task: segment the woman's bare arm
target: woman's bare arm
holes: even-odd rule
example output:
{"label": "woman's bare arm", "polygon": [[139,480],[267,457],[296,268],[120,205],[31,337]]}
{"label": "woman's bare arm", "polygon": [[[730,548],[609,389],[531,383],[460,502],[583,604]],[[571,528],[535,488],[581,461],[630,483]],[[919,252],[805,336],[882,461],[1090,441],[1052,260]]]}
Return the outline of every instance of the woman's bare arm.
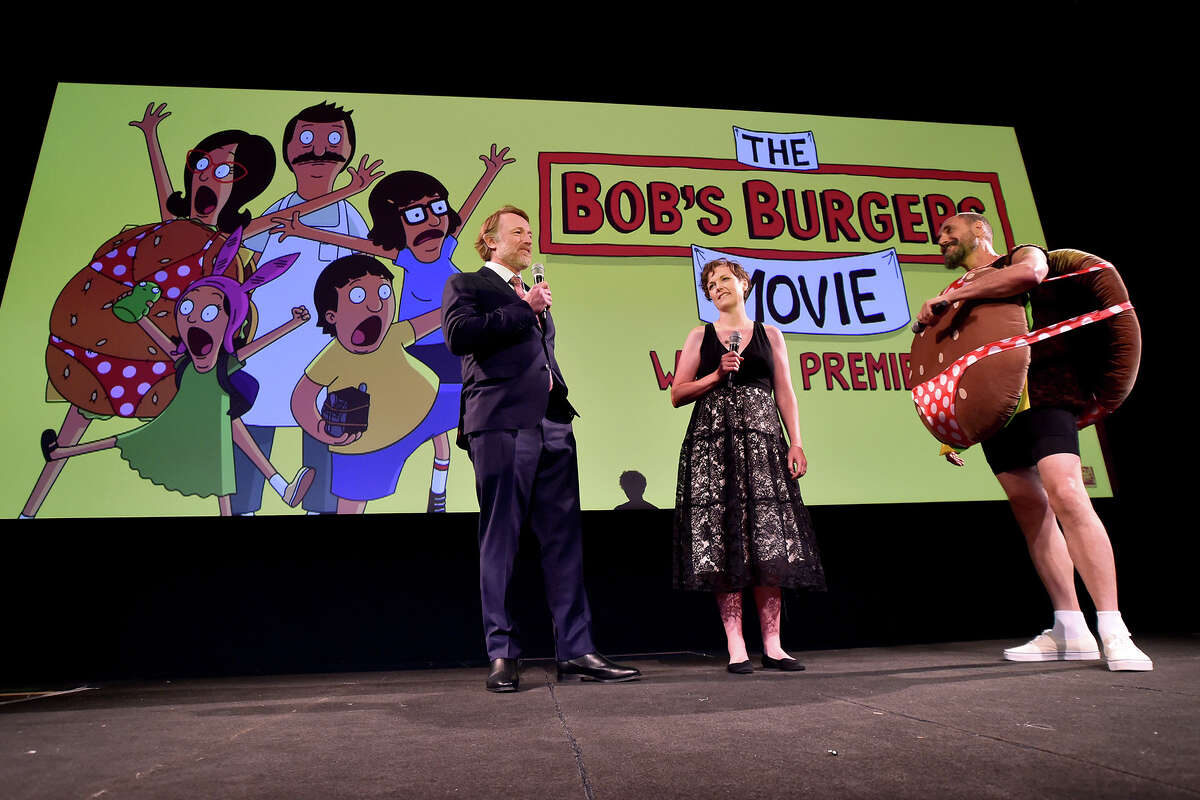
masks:
{"label": "woman's bare arm", "polygon": [[165,110],[166,103],[161,103],[156,110],[153,101],[147,107],[141,120],[130,121],[129,125],[139,128],[144,134],[154,180],[161,217],[163,222],[175,218],[167,209],[167,200],[174,192],[158,138],[157,129],[160,122],[172,113]]}
{"label": "woman's bare arm", "polygon": [[690,332],[684,346],[672,381],[671,392],[671,403],[676,408],[694,401],[715,387],[731,372],[736,371],[742,359],[735,353],[729,352],[724,355],[718,369],[707,375],[700,377],[695,376],[700,364],[700,348],[706,327],[700,326]]}

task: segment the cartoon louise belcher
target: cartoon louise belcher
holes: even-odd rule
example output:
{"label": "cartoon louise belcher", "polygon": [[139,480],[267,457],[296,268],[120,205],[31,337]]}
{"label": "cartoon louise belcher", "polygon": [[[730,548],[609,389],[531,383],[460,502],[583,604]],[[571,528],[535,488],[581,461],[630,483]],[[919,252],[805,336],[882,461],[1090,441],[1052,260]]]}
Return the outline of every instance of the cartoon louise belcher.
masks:
{"label": "cartoon louise belcher", "polygon": [[[161,413],[145,425],[113,437],[77,445],[59,447],[54,430],[43,431],[41,445],[47,462],[116,447],[131,467],[148,480],[185,495],[217,496],[221,515],[231,515],[230,496],[235,490],[233,446],[243,449],[288,506],[297,507],[313,481],[315,472],[303,466],[290,483],[283,479],[256,445],[239,417],[252,405],[258,389],[257,381],[239,370],[247,358],[310,320],[306,307],[294,307],[292,320],[247,344],[238,336],[249,311],[249,291],[283,274],[298,257],[293,253],[263,264],[244,284],[222,275],[210,275],[192,283],[176,302],[175,316],[180,338],[178,346],[149,319],[149,310],[161,297],[159,286],[144,280],[113,306],[113,314],[123,321],[138,324],[161,349],[174,357],[178,393]],[[217,255],[216,273],[235,257],[241,240],[241,228],[232,234]]]}

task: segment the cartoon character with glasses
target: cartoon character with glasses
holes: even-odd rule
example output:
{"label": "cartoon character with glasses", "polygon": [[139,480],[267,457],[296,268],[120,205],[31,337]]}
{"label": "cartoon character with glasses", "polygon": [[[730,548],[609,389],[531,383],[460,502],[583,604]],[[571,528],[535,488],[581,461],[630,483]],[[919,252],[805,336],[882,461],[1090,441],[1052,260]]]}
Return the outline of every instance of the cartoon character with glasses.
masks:
{"label": "cartoon character with glasses", "polygon": [[[130,125],[141,130],[145,138],[163,220],[193,219],[227,234],[242,226],[246,239],[271,227],[272,223],[267,215],[254,218],[248,210],[238,210],[258,196],[272,181],[275,169],[275,150],[265,138],[239,130],[225,130],[207,136],[186,154],[183,191],[173,189],[157,133],[159,124],[172,114],[163,102],[156,107],[152,101],[147,107],[141,120],[130,121]],[[323,208],[365,190],[383,174],[378,160],[368,165],[368,156],[364,155],[358,168],[348,168],[351,179],[347,186],[312,199],[294,210],[301,214]]]}
{"label": "cartoon character with glasses", "polygon": [[246,176],[248,172],[245,166],[234,161],[216,161],[213,156],[205,151],[196,149],[187,153],[187,170],[194,174],[202,174],[207,172],[211,169],[213,179],[225,183],[232,183]]}
{"label": "cartoon character with glasses", "polygon": [[[330,233],[302,223],[297,213],[274,217],[281,241],[289,236],[299,236],[388,259],[405,272],[398,311],[400,319],[410,319],[440,307],[445,280],[461,271],[450,261],[457,246],[457,236],[500,171],[516,159],[507,157],[510,148],[491,145],[489,154],[478,156],[485,166],[484,173],[457,212],[450,206],[445,185],[425,172],[406,170],[387,175],[371,192],[368,206],[374,224],[366,239]],[[449,432],[457,428],[462,384],[461,361],[447,349],[440,327],[405,348],[410,355],[430,368],[439,378],[438,394],[432,407],[413,434],[434,442],[434,458],[427,512],[439,512],[446,509],[446,486],[450,452]]]}
{"label": "cartoon character with glasses", "polygon": [[[109,310],[116,298],[137,283],[135,275],[153,278],[172,302],[196,280],[214,274],[212,257],[239,226],[247,237],[272,227],[267,215],[255,219],[245,207],[267,188],[275,174],[275,150],[267,139],[238,129],[223,130],[205,137],[188,152],[184,165],[182,191],[174,190],[158,136],[158,127],[171,113],[163,103],[150,102],[139,120],[128,122],[144,134],[161,218],[145,225],[124,229],[104,242],[63,289],[51,310],[50,341],[47,346],[48,400],[70,404],[56,438],[64,446],[78,443],[93,420],[116,416],[152,419],[170,404],[176,393],[173,362],[141,328],[121,324]],[[369,164],[365,155],[356,169],[351,168],[348,186],[313,198],[295,209],[305,215],[369,188],[382,174],[379,161]],[[114,397],[116,372],[98,373],[95,368],[106,356],[121,358],[140,375],[154,375],[155,381],[141,397]],[[36,517],[66,461],[58,460],[43,466],[20,516]],[[252,266],[237,255],[225,266],[225,276],[240,283],[245,280]],[[169,314],[156,320],[170,336],[174,334],[174,317]],[[245,335],[256,327],[253,304]],[[87,342],[77,341],[86,329]]]}

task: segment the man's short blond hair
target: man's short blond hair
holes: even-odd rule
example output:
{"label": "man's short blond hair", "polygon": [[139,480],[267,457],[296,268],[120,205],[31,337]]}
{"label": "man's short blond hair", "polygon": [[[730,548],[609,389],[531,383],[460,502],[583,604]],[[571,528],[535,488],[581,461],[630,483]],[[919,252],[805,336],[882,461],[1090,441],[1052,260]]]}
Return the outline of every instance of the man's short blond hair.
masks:
{"label": "man's short blond hair", "polygon": [[495,239],[497,235],[499,219],[505,213],[516,214],[529,222],[529,215],[521,209],[512,205],[505,205],[491,215],[482,223],[479,234],[474,244],[476,251],[484,261],[490,261],[493,248],[486,244],[485,237]]}

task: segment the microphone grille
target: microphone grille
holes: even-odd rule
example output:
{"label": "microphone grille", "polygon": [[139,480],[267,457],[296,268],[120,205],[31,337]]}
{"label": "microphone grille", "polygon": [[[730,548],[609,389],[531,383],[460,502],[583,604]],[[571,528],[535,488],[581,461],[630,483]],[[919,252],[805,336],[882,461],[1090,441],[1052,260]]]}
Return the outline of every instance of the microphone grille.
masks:
{"label": "microphone grille", "polygon": [[536,263],[532,265],[531,270],[535,284],[544,281],[545,269],[544,265],[541,263]]}

